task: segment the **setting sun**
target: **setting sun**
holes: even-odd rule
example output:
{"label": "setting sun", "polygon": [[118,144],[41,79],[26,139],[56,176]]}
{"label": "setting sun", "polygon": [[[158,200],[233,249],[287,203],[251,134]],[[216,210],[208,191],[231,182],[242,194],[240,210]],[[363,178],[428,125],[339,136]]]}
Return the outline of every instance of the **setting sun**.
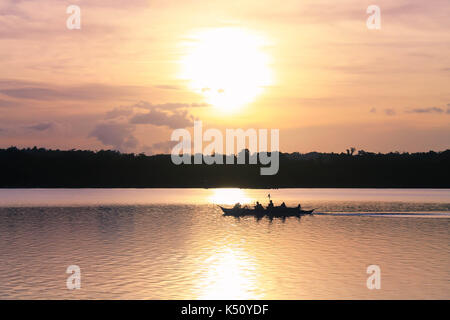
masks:
{"label": "setting sun", "polygon": [[218,28],[197,33],[192,36],[192,42],[188,43],[187,52],[181,62],[181,77],[188,80],[191,90],[204,96],[206,102],[224,111],[231,111],[250,103],[262,92],[264,87],[272,84],[272,74],[269,65],[269,57],[263,50],[263,46],[267,45],[267,41],[261,36],[239,28]]}

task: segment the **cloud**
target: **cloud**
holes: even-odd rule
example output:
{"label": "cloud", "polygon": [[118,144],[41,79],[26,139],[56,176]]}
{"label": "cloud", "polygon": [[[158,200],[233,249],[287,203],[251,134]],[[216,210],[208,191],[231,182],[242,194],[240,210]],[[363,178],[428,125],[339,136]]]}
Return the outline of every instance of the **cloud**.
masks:
{"label": "cloud", "polygon": [[135,151],[138,146],[140,150],[144,150],[146,153],[167,152],[173,147],[174,143],[172,141],[156,143],[150,146],[141,145],[134,135],[137,126],[147,124],[175,129],[188,127],[193,125],[194,118],[189,112],[189,108],[209,106],[203,103],[173,103],[155,104],[145,101],[141,101],[131,105],[119,106],[105,113],[103,117],[90,133],[88,137],[94,137],[106,146],[111,146],[117,150],[124,151]]}
{"label": "cloud", "polygon": [[0,89],[0,93],[11,97],[28,99],[45,100],[56,99],[66,97],[64,93],[49,89],[36,87],[25,87],[27,88],[7,89]]}
{"label": "cloud", "polygon": [[210,106],[209,104],[205,103],[170,103],[156,104],[150,103],[146,101],[141,101],[129,107],[147,109],[156,109],[171,110],[182,109],[191,108],[206,107]]}
{"label": "cloud", "polygon": [[[69,17],[65,13],[67,6],[71,3],[64,3],[64,1],[56,0],[27,1],[21,0],[2,0],[0,3],[0,39],[12,39],[31,40],[49,38],[52,40],[73,37],[73,33],[68,35],[66,28],[55,28],[55,25],[61,25],[61,18]],[[89,16],[84,17],[82,12],[82,24],[84,34],[101,36],[116,31],[114,19],[104,20],[100,23]],[[114,2],[111,0],[86,1],[78,0],[76,4],[82,8],[82,11],[90,6],[91,12],[96,9],[97,15],[105,6],[106,2]],[[136,1],[128,1],[128,4],[135,2],[131,5],[135,7]],[[123,5],[127,4],[124,0],[119,2]],[[109,3],[107,7],[112,7]],[[117,10],[120,8],[116,5]],[[146,0],[138,0],[142,2]],[[100,5],[102,1],[104,5]]]}
{"label": "cloud", "polygon": [[4,78],[0,79],[0,88],[12,88],[18,86],[29,86],[37,84],[37,82],[28,81],[24,80],[11,79],[7,78]]}
{"label": "cloud", "polygon": [[22,105],[16,101],[8,100],[6,100],[0,99],[0,107],[14,107]]}
{"label": "cloud", "polygon": [[126,123],[122,123],[112,122],[110,123],[106,123],[98,124],[92,131],[89,135],[89,137],[94,137],[96,138],[105,145],[113,147],[118,150],[127,150],[135,148],[138,144],[137,140],[133,134],[135,127]]}
{"label": "cloud", "polygon": [[163,141],[165,142],[160,142],[152,144],[151,146],[147,146],[143,148],[145,153],[149,155],[154,154],[167,154],[171,153],[172,148],[179,142],[177,141]]}
{"label": "cloud", "polygon": [[[267,23],[274,22],[293,24],[317,24],[324,25],[326,22],[337,26],[339,22],[355,22],[359,23],[367,19],[366,9],[369,4],[364,5],[357,1],[346,1],[341,5],[332,7],[329,0],[318,0],[314,1],[303,1],[289,2],[282,6],[274,6],[269,10],[264,6],[258,7],[252,6],[251,11],[252,16]],[[382,18],[385,17],[390,21],[415,21],[415,23],[409,23],[406,27],[415,28],[419,26],[431,26],[438,27],[448,25],[448,14],[448,0],[433,0],[433,6],[428,5],[428,3],[420,0],[399,0],[388,4],[385,3],[380,6]]]}
{"label": "cloud", "polygon": [[[125,118],[133,116],[132,119],[132,123],[138,124],[143,123],[147,123],[147,118],[151,118],[150,113],[157,111],[154,115],[156,118],[159,114],[159,118],[160,117],[172,118],[172,120],[178,116],[184,117],[183,115],[187,116],[188,120],[192,118],[180,110],[186,109],[211,106],[209,104],[203,103],[170,103],[156,104],[150,103],[146,101],[141,101],[132,105],[124,106],[120,106],[113,109],[109,111],[105,114],[105,119],[113,119],[121,117],[125,117]],[[135,109],[139,109],[150,110],[150,112],[146,113],[135,114]],[[167,125],[163,123],[162,125]],[[159,124],[153,123],[157,125]]]}
{"label": "cloud", "polygon": [[26,127],[29,129],[35,130],[38,131],[44,131],[49,129],[53,127],[54,126],[53,123],[38,123],[38,124]]}
{"label": "cloud", "polygon": [[150,110],[149,112],[136,114],[130,119],[130,123],[137,124],[150,124],[158,126],[167,126],[170,128],[184,128],[193,125],[193,117],[189,114],[187,110],[184,110],[172,112],[162,111],[156,109],[154,110]]}
{"label": "cloud", "polygon": [[133,108],[128,106],[121,106],[119,107],[112,109],[114,110],[108,111],[105,115],[105,119],[115,119],[121,117],[127,117],[132,115],[133,113]]}
{"label": "cloud", "polygon": [[[166,126],[170,128],[184,128],[192,125],[194,118],[187,109],[191,108],[208,106],[207,104],[199,103],[173,103],[155,104],[144,101],[139,102],[128,106],[121,106],[113,109],[105,114],[105,119],[110,119],[125,118],[129,123],[134,125],[145,124],[149,124],[157,126]],[[135,112],[135,109],[148,110],[147,112]]]}
{"label": "cloud", "polygon": [[370,111],[372,113],[376,113],[377,109],[376,111],[376,108],[371,108]]}
{"label": "cloud", "polygon": [[444,111],[444,109],[437,107],[430,107],[426,108],[418,108],[407,111],[409,113],[443,113]]}
{"label": "cloud", "polygon": [[391,116],[395,115],[396,113],[397,112],[393,109],[389,108],[387,109],[384,110],[384,111],[386,115]]}
{"label": "cloud", "polygon": [[72,100],[76,101],[85,100],[93,100],[114,99],[121,98],[125,96],[131,96],[137,94],[143,87],[129,86],[120,86],[97,84],[87,84],[76,86],[69,86],[65,87],[61,86],[50,85],[42,83],[5,79],[0,81],[0,93],[7,96],[18,99],[39,100],[47,101],[54,100]]}

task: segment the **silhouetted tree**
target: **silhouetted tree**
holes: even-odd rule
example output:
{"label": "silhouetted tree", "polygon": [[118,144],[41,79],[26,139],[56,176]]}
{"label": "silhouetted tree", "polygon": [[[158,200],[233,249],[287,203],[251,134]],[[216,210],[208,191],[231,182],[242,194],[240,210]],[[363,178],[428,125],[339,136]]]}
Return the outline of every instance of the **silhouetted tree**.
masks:
{"label": "silhouetted tree", "polygon": [[[126,154],[109,150],[92,151],[72,150],[66,151],[45,149],[36,147],[24,149],[12,148],[0,149],[0,187],[18,188],[27,187],[192,187],[245,187],[249,188],[290,187],[399,187],[450,188],[450,151],[419,153],[406,153],[392,152],[387,154],[373,153],[360,150],[354,155],[355,148],[349,148],[345,154],[311,152],[305,154],[295,153],[280,153],[280,165],[278,174],[271,176],[260,176],[260,165],[248,165],[249,150],[243,150],[246,156],[246,165],[173,165],[170,155],[147,156],[143,154]],[[225,156],[221,155],[224,162]]]}

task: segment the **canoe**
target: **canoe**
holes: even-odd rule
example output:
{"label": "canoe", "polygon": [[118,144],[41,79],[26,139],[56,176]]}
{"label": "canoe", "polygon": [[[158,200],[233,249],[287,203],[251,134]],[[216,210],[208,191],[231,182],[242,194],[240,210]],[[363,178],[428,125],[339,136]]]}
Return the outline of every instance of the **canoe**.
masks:
{"label": "canoe", "polygon": [[304,215],[308,215],[313,214],[315,209],[309,210],[300,210],[296,207],[292,208],[286,207],[274,207],[270,209],[268,208],[259,210],[250,208],[226,208],[219,206],[223,212],[225,216],[233,216],[237,217],[246,216],[252,216],[261,217],[265,216],[274,217],[298,217]]}

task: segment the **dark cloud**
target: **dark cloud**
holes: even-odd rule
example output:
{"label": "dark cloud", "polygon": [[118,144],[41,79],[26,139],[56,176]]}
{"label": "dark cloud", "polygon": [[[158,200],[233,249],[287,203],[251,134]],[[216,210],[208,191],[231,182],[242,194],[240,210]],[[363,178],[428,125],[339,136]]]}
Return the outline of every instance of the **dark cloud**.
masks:
{"label": "dark cloud", "polygon": [[133,86],[115,86],[99,84],[87,84],[78,86],[64,87],[56,86],[40,83],[33,83],[17,80],[7,80],[0,80],[0,93],[7,96],[18,99],[39,100],[47,101],[54,100],[73,100],[77,101],[84,100],[92,100],[115,99],[134,95],[140,92],[144,88]]}
{"label": "dark cloud", "polygon": [[[188,110],[189,108],[202,107],[207,106],[207,104],[199,103],[173,103],[155,104],[145,101],[141,101],[135,104],[127,106],[121,106],[107,112],[104,119],[116,119],[121,117],[127,119],[129,123],[134,125],[143,124],[149,124],[157,126],[166,126],[170,128],[184,128],[192,125],[194,119]],[[146,112],[136,112],[136,109],[149,110]]]}
{"label": "dark cloud", "polygon": [[130,123],[137,124],[150,124],[158,126],[167,126],[170,128],[183,128],[193,125],[193,117],[189,114],[187,110],[183,110],[171,112],[163,111],[155,109],[156,110],[150,110],[149,112],[136,114],[130,119]]}
{"label": "dark cloud", "polygon": [[10,100],[6,100],[0,99],[0,107],[14,107],[22,105],[19,102]]}
{"label": "dark cloud", "polygon": [[28,16],[23,11],[18,8],[20,7],[16,5],[18,1],[10,0],[2,0],[3,3],[0,6],[0,17],[7,17],[7,16],[19,18],[19,17],[23,18],[27,18]]}
{"label": "dark cloud", "polygon": [[173,147],[174,143],[170,141],[157,143],[150,146],[140,145],[134,135],[137,125],[149,124],[156,126],[164,126],[174,129],[189,127],[193,124],[194,118],[189,112],[188,108],[203,107],[208,104],[198,103],[173,103],[155,104],[145,101],[141,101],[135,104],[117,107],[105,113],[100,123],[96,125],[89,135],[89,137],[94,137],[107,146],[111,146],[118,150],[125,151],[134,151],[138,146],[147,153],[151,154],[159,152],[163,153],[169,151]]}
{"label": "dark cloud", "polygon": [[397,112],[393,109],[389,108],[390,109],[385,109],[384,111],[386,115],[391,116],[395,115],[396,113]]}
{"label": "dark cloud", "polygon": [[116,108],[115,108],[112,110],[107,112],[105,116],[105,119],[114,119],[120,117],[128,117],[132,115],[133,113],[133,108],[126,106],[121,106]]}
{"label": "dark cloud", "polygon": [[149,155],[154,154],[167,154],[171,153],[172,148],[178,143],[180,143],[177,141],[166,141],[162,142],[159,142],[154,144],[150,146],[144,147],[144,152]]}
{"label": "dark cloud", "polygon": [[435,107],[429,107],[427,108],[418,108],[407,111],[409,113],[422,113],[420,114],[427,113],[437,113],[439,114],[444,113],[445,110],[443,108]]}
{"label": "dark cloud", "polygon": [[13,88],[19,86],[30,86],[38,84],[37,82],[28,81],[24,80],[21,80],[4,78],[2,79],[0,79],[0,88],[6,89],[7,88]]}
{"label": "dark cloud", "polygon": [[29,99],[42,100],[59,99],[65,97],[67,97],[64,93],[49,89],[34,87],[26,87],[28,88],[6,89],[0,89],[0,93],[12,97],[16,98]]}
{"label": "dark cloud", "polygon": [[124,151],[135,148],[138,144],[137,140],[133,134],[135,127],[126,123],[122,123],[112,122],[110,123],[106,123],[98,124],[92,131],[89,135],[89,137],[94,137],[96,138],[105,145],[114,147],[115,149]]}
{"label": "dark cloud", "polygon": [[38,123],[38,124],[26,127],[29,129],[35,130],[38,131],[44,131],[49,129],[53,127],[54,126],[53,123]]}

